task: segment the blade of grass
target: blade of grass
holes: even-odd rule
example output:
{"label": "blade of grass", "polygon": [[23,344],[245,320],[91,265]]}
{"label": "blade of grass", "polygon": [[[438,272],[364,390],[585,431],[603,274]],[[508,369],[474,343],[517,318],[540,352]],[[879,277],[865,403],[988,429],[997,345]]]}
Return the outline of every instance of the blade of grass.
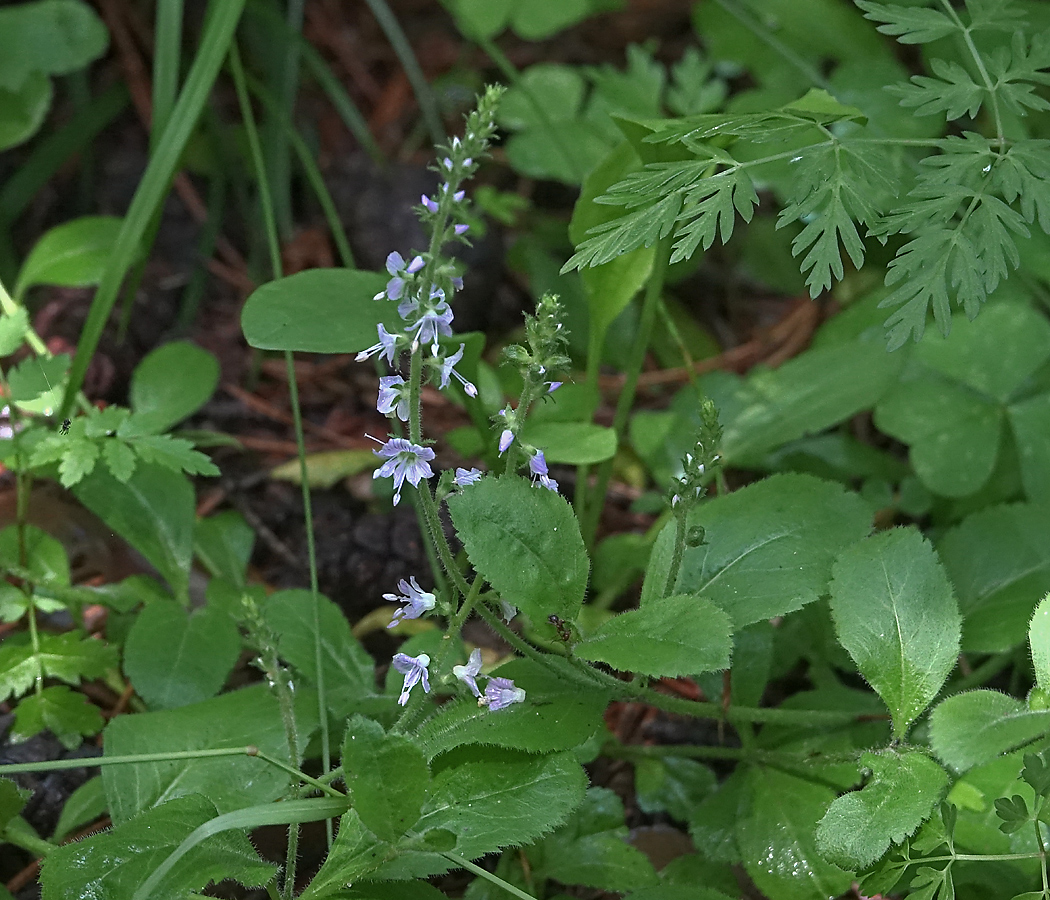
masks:
{"label": "blade of grass", "polygon": [[396,17],[384,0],[366,0],[370,9],[394,50],[412,87],[427,126],[432,143],[435,147],[445,140],[444,128],[435,95],[425,77],[409,42]]}
{"label": "blade of grass", "polygon": [[280,121],[283,127],[283,134],[295,151],[309,183],[324,213],[338,251],[344,266],[348,268],[356,268],[353,256],[346,233],[329,191],[306,143],[294,128],[293,123],[286,118],[281,119],[283,112],[278,104],[262,83],[247,73],[245,77],[249,89],[273,117],[273,121]]}
{"label": "blade of grass", "polygon": [[154,49],[152,95],[151,146],[155,148],[156,142],[169,120],[177,97],[181,60],[182,25],[183,17],[183,0],[158,0],[154,33]]}
{"label": "blade of grass", "polygon": [[268,5],[253,1],[246,10],[264,27],[270,29],[271,33],[283,33],[286,39],[295,40],[299,43],[303,61],[308,71],[324,92],[347,128],[372,160],[382,165],[385,159],[369,128],[365,118],[321,54],[301,35],[288,32],[287,27]]}
{"label": "blade of grass", "polygon": [[[291,351],[284,352],[300,470],[300,477],[306,532],[312,608],[315,668],[319,718],[321,735],[322,776],[331,769],[329,730],[320,631],[320,606],[314,525],[303,428],[294,364],[294,357]],[[229,59],[253,162],[259,182],[259,191],[273,277],[280,278],[283,271],[277,227],[260,143],[248,94],[246,78],[235,42],[230,49]],[[290,828],[288,863],[286,869],[285,887],[294,886],[294,858]],[[329,849],[334,839],[330,821],[326,826],[326,835]]]}
{"label": "blade of grass", "polygon": [[183,151],[210,93],[231,42],[246,0],[214,0],[209,6],[201,43],[176,104],[127,211],[112,254],[95,295],[79,341],[61,411],[62,417],[66,417],[82,385],[86,372],[118,295],[122,281],[134,259],[140,237],[163,201]]}

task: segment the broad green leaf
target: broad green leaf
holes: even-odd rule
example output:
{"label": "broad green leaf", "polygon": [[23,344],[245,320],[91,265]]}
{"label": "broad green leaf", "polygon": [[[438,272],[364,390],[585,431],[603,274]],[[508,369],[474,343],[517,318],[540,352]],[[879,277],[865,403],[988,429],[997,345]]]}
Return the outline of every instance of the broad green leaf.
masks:
{"label": "broad green leaf", "polygon": [[[1045,317],[1030,306],[1009,302],[991,304],[983,311],[979,321],[971,321],[964,315],[953,316],[951,331],[947,338],[935,333],[929,335],[914,348],[914,357],[933,370],[1003,404],[1050,358],[1050,324]],[[1010,353],[1002,353],[1004,347],[1010,347]]]}
{"label": "broad green leaf", "polygon": [[[685,550],[675,593],[704,595],[727,613],[736,629],[757,621],[784,614],[816,600],[827,591],[833,561],[838,552],[869,533],[871,512],[864,500],[840,486],[805,475],[785,474],[771,477],[724,496],[717,497],[690,513],[689,525],[703,527],[706,543]],[[671,521],[661,532],[654,546],[642,591],[643,607],[663,592],[672,556],[675,524]]]}
{"label": "broad green leaf", "polygon": [[138,364],[132,375],[130,389],[130,403],[137,429],[144,432],[159,433],[166,431],[199,409],[212,397],[219,380],[219,365],[213,354],[189,342],[175,341],[163,345],[150,353]]}
{"label": "broad green leaf", "polygon": [[405,735],[385,733],[380,724],[360,716],[350,718],[343,745],[341,761],[353,806],[363,824],[383,841],[394,841],[406,833],[417,821],[426,796],[430,775],[426,759],[418,743]]}
{"label": "broad green leaf", "polygon": [[10,733],[11,739],[16,742],[24,741],[46,730],[51,731],[66,748],[73,750],[80,746],[83,737],[94,735],[103,728],[104,720],[98,708],[91,704],[83,694],[73,691],[65,685],[56,685],[44,688],[41,692],[29,694],[20,701],[15,711],[15,721]]}
{"label": "broad green leaf", "polygon": [[0,357],[5,357],[12,354],[21,347],[29,328],[29,322],[28,313],[25,308],[20,306],[15,309],[13,313],[0,315]]}
{"label": "broad green leaf", "polygon": [[5,829],[10,821],[20,814],[26,803],[32,795],[32,792],[21,788],[13,781],[8,778],[1,778],[0,783],[0,833]]}
{"label": "broad green leaf", "polygon": [[67,287],[83,287],[96,285],[100,279],[122,225],[121,218],[109,216],[89,216],[67,221],[47,231],[36,243],[23,264],[14,291],[15,300],[21,299],[30,287],[45,284]]}
{"label": "broad green leaf", "polygon": [[[253,746],[282,761],[289,762],[288,740],[277,701],[263,683],[178,709],[116,717],[109,723],[104,734],[105,756],[155,753],[160,746],[167,751],[195,750]],[[288,789],[288,775],[252,756],[200,758],[156,763],[141,763],[103,767],[103,780],[113,823],[120,825],[140,811],[165,800],[197,793],[207,796],[222,813],[277,799]],[[315,694],[307,690],[296,691],[296,713],[300,746],[304,747],[317,726]]]}
{"label": "broad green leaf", "polygon": [[935,753],[944,763],[957,772],[988,762],[1000,755],[1044,736],[1050,728],[1050,710],[1032,711],[1021,701],[993,690],[978,690],[955,695],[945,700],[934,709],[930,717],[930,742]]}
{"label": "broad green leaf", "polygon": [[[345,615],[329,598],[318,594],[318,628],[326,704],[331,715],[337,719],[344,719],[355,711],[367,712],[376,697],[374,661],[353,635]],[[307,589],[277,591],[264,601],[263,612],[266,622],[278,637],[278,649],[280,657],[291,665],[314,687],[318,684],[314,638],[313,597]]]}
{"label": "broad green leaf", "polygon": [[817,846],[825,858],[847,869],[860,869],[871,865],[883,856],[891,844],[900,844],[928,818],[948,787],[948,777],[942,768],[921,751],[890,751],[880,754],[864,753],[860,764],[872,771],[871,777],[861,790],[848,793],[834,800],[816,829]]}
{"label": "broad green leaf", "polygon": [[0,86],[0,151],[4,150],[22,143],[34,135],[41,127],[51,105],[53,90],[50,78],[39,72],[31,72],[19,89],[14,91]]}
{"label": "broad green leaf", "polygon": [[217,695],[240,656],[241,638],[234,620],[223,611],[210,607],[195,610],[192,614],[175,601],[153,601],[139,613],[127,636],[124,649],[124,670],[139,695],[151,709],[173,709],[202,701]]}
{"label": "broad green leaf", "polygon": [[1016,444],[1025,494],[1032,501],[1044,503],[1050,502],[1050,391],[1010,405],[1007,411]]}
{"label": "broad green leaf", "polygon": [[[45,900],[62,900],[73,897],[90,897],[94,900],[127,900],[161,863],[197,828],[216,816],[216,807],[206,798],[197,794],[170,800],[137,816],[113,829],[55,849],[47,858],[41,874]],[[273,876],[276,867],[260,858],[246,835],[238,831],[223,831],[207,838],[180,860],[165,878],[161,887],[151,895],[152,900],[180,900],[214,882],[230,878],[250,887],[262,886]]]}
{"label": "broad green leaf", "polygon": [[248,299],[241,313],[242,330],[250,346],[268,350],[288,350],[321,353],[356,353],[373,345],[378,341],[377,326],[381,322],[391,334],[403,330],[404,324],[397,312],[397,304],[388,300],[373,300],[376,294],[382,292],[388,279],[384,273],[330,268],[308,270],[263,284]]}
{"label": "broad green leaf", "polygon": [[1050,593],[1038,603],[1029,626],[1029,643],[1035,677],[1037,686],[1045,692],[1050,692]]}
{"label": "broad green leaf", "polygon": [[53,407],[57,406],[61,400],[59,392],[63,389],[71,358],[66,354],[60,354],[50,358],[28,357],[6,373],[8,381],[10,399],[26,410],[32,412],[44,412],[50,416]]}
{"label": "broad green leaf", "polygon": [[652,864],[641,851],[628,844],[622,803],[612,791],[602,788],[590,788],[583,803],[566,825],[527,852],[532,870],[564,884],[576,884],[608,891],[625,891],[653,884],[658,880]]}
{"label": "broad green leaf", "polygon": [[586,422],[557,422],[534,421],[530,419],[522,430],[521,439],[544,451],[546,462],[574,465],[592,464],[611,458],[615,453],[618,446],[614,429]]}
{"label": "broad green leaf", "polygon": [[494,712],[478,705],[473,698],[447,703],[418,730],[418,738],[430,759],[463,744],[488,744],[535,753],[568,750],[580,746],[603,728],[603,714],[610,698],[606,692],[589,683],[584,684],[573,667],[554,656],[548,661],[559,673],[528,659],[513,660],[499,667],[491,674],[511,679],[527,693],[525,701]]}
{"label": "broad green leaf", "polygon": [[727,614],[704,596],[678,594],[668,597],[654,598],[639,609],[622,613],[607,620],[574,649],[574,655],[584,659],[603,662],[616,669],[656,677],[689,675],[728,668],[732,646],[732,624]]}
{"label": "broad green leaf", "polygon": [[717,779],[713,771],[707,766],[693,759],[671,756],[654,757],[635,761],[635,782],[638,804],[642,811],[650,814],[665,812],[678,821],[687,822],[699,804],[716,789]]}
{"label": "broad green leaf", "polygon": [[824,860],[817,848],[815,834],[817,824],[835,795],[829,788],[772,769],[756,768],[747,773],[752,796],[750,810],[737,824],[737,839],[747,873],[764,894],[787,900],[825,900],[847,892],[852,880],[851,874]]}
{"label": "broad green leaf", "polygon": [[542,40],[586,18],[591,12],[591,0],[519,0],[511,5],[511,27],[518,36],[528,41]]}
{"label": "broad green leaf", "polygon": [[695,846],[704,848],[704,856],[712,860],[727,863],[739,863],[743,861],[737,838],[737,825],[747,814],[750,795],[749,776],[747,769],[737,768],[709,795],[694,807],[689,818],[689,830]]}
{"label": "broad green leaf", "polygon": [[33,525],[27,525],[20,531],[17,525],[12,524],[0,531],[0,568],[23,566],[45,585],[67,587],[71,584],[69,562],[64,545],[49,533]]}
{"label": "broad green leaf", "polygon": [[893,717],[895,737],[901,738],[938,692],[958,658],[960,631],[960,619],[952,588],[933,548],[916,529],[893,529],[868,538],[843,552],[835,562],[831,587],[831,607],[839,640],[855,661],[861,673],[888,706]]}
{"label": "broad green leaf", "polygon": [[932,492],[950,497],[959,497],[972,494],[985,484],[992,473],[999,450],[1003,413],[998,405],[963,385],[934,376],[903,382],[881,401],[875,411],[874,421],[879,430],[910,445],[909,457],[917,475]]}
{"label": "broad green leaf", "polygon": [[57,843],[76,830],[101,817],[106,811],[106,800],[101,776],[94,776],[72,792],[64,804],[52,838]]}
{"label": "broad green leaf", "polygon": [[178,599],[187,599],[189,574],[192,558],[195,512],[193,487],[184,475],[156,465],[140,464],[128,482],[122,483],[100,468],[76,485],[74,493],[83,504],[152,563],[169,584]]}
{"label": "broad green leaf", "polygon": [[498,34],[505,28],[513,7],[513,0],[442,0],[444,6],[452,13],[461,32],[469,38],[479,37],[484,38],[492,37]]}
{"label": "broad green leaf", "polygon": [[244,587],[246,571],[254,546],[255,532],[238,511],[226,510],[196,521],[194,537],[194,547],[198,558],[213,576],[221,577],[238,587]]}
{"label": "broad green leaf", "polygon": [[0,10],[0,88],[17,91],[32,74],[59,75],[76,71],[102,55],[108,45],[108,34],[102,21],[90,6],[80,0],[38,0],[38,2],[14,4]]}
{"label": "broad green leaf", "polygon": [[1003,652],[1023,643],[1037,598],[1050,591],[1050,546],[1042,537],[1050,528],[1050,506],[1022,503],[991,507],[975,513],[944,535],[938,545],[938,553],[954,586],[963,618],[962,650],[972,652]]}
{"label": "broad green leaf", "polygon": [[875,405],[894,385],[905,361],[905,354],[889,354],[881,341],[854,341],[843,345],[820,348],[802,354],[774,370],[755,370],[740,387],[740,407],[736,413],[726,418],[721,449],[726,460],[737,465],[755,464],[766,453],[790,441],[822,431]]}
{"label": "broad green leaf", "polygon": [[486,478],[447,500],[451,516],[471,562],[479,572],[505,600],[515,605],[535,622],[545,621],[552,613],[565,620],[574,620],[579,611],[586,589],[589,563],[576,518],[566,500],[556,493],[532,486],[527,480],[515,475],[497,478]]}
{"label": "broad green leaf", "polygon": [[[356,811],[351,809],[340,818],[338,833],[320,869],[300,896],[298,900],[340,900],[347,885],[362,882],[365,877],[370,877],[384,862],[395,857],[398,851],[394,846],[382,842],[363,825]],[[372,899],[365,893],[367,900]]]}

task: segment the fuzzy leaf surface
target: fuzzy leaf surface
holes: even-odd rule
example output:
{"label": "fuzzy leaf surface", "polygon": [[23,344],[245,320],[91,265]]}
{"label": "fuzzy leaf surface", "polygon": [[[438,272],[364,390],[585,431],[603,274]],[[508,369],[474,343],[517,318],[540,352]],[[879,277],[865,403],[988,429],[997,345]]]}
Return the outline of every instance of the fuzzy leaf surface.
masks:
{"label": "fuzzy leaf surface", "polygon": [[960,636],[960,618],[952,588],[932,546],[914,529],[894,529],[874,536],[847,549],[836,559],[831,587],[831,608],[839,641],[855,661],[861,673],[888,706],[893,718],[895,736],[901,737],[934,698],[957,660]]}
{"label": "fuzzy leaf surface", "polygon": [[1044,736],[1050,726],[1050,710],[1030,711],[1022,701],[992,690],[976,690],[949,697],[936,707],[930,717],[930,736],[932,749],[944,763],[957,772],[991,761],[1000,755]]}
{"label": "fuzzy leaf surface", "polygon": [[866,868],[883,856],[891,844],[900,844],[929,817],[947,789],[948,777],[940,766],[921,751],[887,752],[883,754],[865,753],[861,758],[861,766],[872,770],[872,777],[861,790],[848,793],[834,800],[817,827],[817,845],[825,858],[847,869]]}
{"label": "fuzzy leaf surface", "polygon": [[[197,794],[174,799],[144,812],[111,830],[58,848],[49,856],[42,870],[43,897],[47,900],[63,900],[70,897],[90,897],[99,900],[127,900],[158,866],[198,827],[216,816],[216,808],[209,800]],[[276,868],[260,858],[246,835],[237,831],[225,831],[207,838],[178,862],[152,897],[156,900],[184,900],[188,893],[201,890],[209,884],[229,878],[251,887],[262,886],[273,874]]]}
{"label": "fuzzy leaf surface", "polygon": [[732,646],[732,623],[725,612],[705,597],[695,595],[679,594],[674,596],[654,598],[641,608],[622,613],[607,620],[574,649],[575,655],[584,659],[603,662],[618,670],[658,677],[673,677],[728,668]]}
{"label": "fuzzy leaf surface", "polygon": [[[859,496],[831,483],[806,475],[775,475],[725,496],[718,496],[690,514],[689,524],[704,527],[706,543],[694,548],[686,548],[675,592],[705,596],[728,614],[736,630],[754,622],[790,612],[818,599],[826,591],[836,553],[868,534],[870,527],[870,510]],[[641,600],[643,608],[663,592],[672,556],[675,524],[671,523],[658,535],[647,571]]]}
{"label": "fuzzy leaf surface", "polygon": [[589,563],[577,520],[566,500],[554,492],[532,486],[527,480],[516,476],[486,478],[448,499],[447,503],[454,523],[472,564],[502,597],[519,608],[536,623],[553,614],[570,621],[578,615],[586,589]]}

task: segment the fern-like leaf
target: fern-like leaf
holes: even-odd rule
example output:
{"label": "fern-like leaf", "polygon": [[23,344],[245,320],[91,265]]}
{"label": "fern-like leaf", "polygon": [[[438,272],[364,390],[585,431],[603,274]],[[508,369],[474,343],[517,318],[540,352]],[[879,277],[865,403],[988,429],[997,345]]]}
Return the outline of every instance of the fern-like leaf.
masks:
{"label": "fern-like leaf", "polygon": [[750,178],[742,170],[736,169],[713,175],[688,192],[682,209],[676,221],[686,223],[676,230],[676,239],[669,262],[673,263],[689,258],[701,242],[704,250],[709,249],[717,233],[724,244],[732,237],[737,212],[748,223],[758,203],[758,195]]}
{"label": "fern-like leaf", "polygon": [[960,64],[935,58],[931,62],[931,67],[938,78],[916,75],[911,77],[911,82],[891,86],[889,90],[900,98],[900,106],[915,108],[915,114],[921,116],[944,112],[949,120],[959,119],[965,114],[972,118],[976,116],[987,94],[986,89],[974,82],[969,73]]}
{"label": "fern-like leaf", "polygon": [[907,44],[928,43],[961,30],[958,24],[951,18],[941,11],[928,8],[879,3],[868,0],[854,0],[869,20],[884,23],[876,27],[882,33],[895,36],[900,43]]}

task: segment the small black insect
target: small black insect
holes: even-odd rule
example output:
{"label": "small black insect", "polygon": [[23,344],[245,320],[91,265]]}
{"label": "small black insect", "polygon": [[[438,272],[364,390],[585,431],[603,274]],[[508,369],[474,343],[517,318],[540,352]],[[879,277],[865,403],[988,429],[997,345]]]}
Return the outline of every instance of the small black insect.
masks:
{"label": "small black insect", "polygon": [[71,423],[71,419],[67,418],[61,423],[60,430],[60,434],[64,435],[68,434]]}

